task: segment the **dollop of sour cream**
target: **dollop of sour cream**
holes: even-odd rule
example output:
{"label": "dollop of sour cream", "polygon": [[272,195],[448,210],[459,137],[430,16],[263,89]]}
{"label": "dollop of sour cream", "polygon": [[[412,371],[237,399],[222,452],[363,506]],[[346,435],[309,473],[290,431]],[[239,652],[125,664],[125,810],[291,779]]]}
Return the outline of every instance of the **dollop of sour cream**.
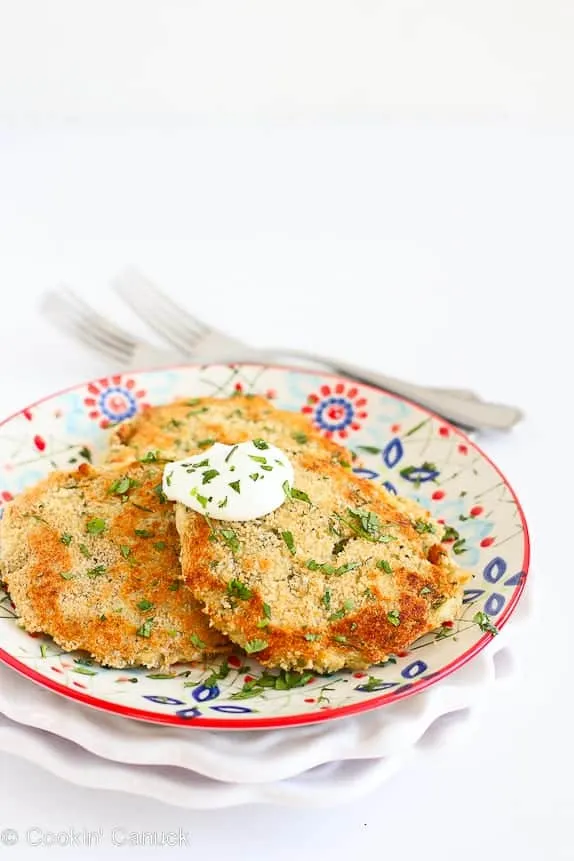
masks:
{"label": "dollop of sour cream", "polygon": [[274,511],[287,499],[294,480],[293,468],[287,456],[281,449],[260,439],[230,445],[215,443],[200,453],[166,465],[163,474],[163,491],[170,500],[182,503],[195,511],[217,520],[244,521],[260,518]]}

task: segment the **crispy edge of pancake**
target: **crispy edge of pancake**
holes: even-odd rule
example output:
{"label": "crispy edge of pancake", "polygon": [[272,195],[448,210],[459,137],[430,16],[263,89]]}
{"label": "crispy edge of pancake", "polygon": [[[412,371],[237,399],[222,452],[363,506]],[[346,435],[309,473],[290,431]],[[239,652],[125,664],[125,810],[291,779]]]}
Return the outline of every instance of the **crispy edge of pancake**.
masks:
{"label": "crispy edge of pancake", "polygon": [[[317,430],[306,416],[299,413],[276,409],[266,398],[255,395],[238,395],[227,398],[208,397],[176,400],[164,405],[147,407],[138,415],[119,424],[112,429],[108,438],[108,450],[105,460],[109,463],[122,463],[144,456],[146,452],[159,450],[161,454],[175,460],[203,450],[197,443],[210,440],[231,444],[262,436],[285,450],[288,454],[309,449],[348,467],[353,456],[351,452]],[[271,424],[277,425],[277,432],[270,434],[265,429]],[[305,442],[297,441],[307,437]]]}
{"label": "crispy edge of pancake", "polygon": [[[180,584],[179,545],[172,507],[154,489],[162,479],[160,467],[135,463],[127,467],[96,469],[84,464],[74,472],[54,472],[7,505],[0,526],[0,547],[3,577],[23,627],[29,631],[49,634],[64,650],[85,650],[102,664],[119,668],[126,666],[166,667],[176,662],[201,660],[205,655],[228,650],[231,644],[210,625],[193,596]],[[129,485],[122,494],[109,492],[119,481]],[[135,534],[135,529],[149,533],[150,537]],[[105,531],[88,532],[105,524]]]}

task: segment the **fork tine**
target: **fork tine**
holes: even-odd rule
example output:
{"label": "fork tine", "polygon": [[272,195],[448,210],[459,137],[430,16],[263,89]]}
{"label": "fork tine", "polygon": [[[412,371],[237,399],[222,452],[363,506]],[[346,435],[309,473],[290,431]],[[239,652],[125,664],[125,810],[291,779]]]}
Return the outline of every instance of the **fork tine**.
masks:
{"label": "fork tine", "polygon": [[131,309],[155,331],[184,354],[192,354],[201,340],[209,335],[210,331],[209,327],[183,309],[145,277],[131,269],[114,280],[113,285],[116,291]]}
{"label": "fork tine", "polygon": [[40,302],[41,309],[56,328],[65,330],[69,334],[84,345],[99,353],[119,362],[126,362],[131,356],[135,343],[122,333],[122,337],[116,337],[115,332],[108,332],[108,326],[113,326],[91,309],[89,305],[81,300],[75,303],[69,299],[70,295],[78,299],[72,291],[66,290],[50,290],[45,293]]}
{"label": "fork tine", "polygon": [[66,317],[60,312],[52,313],[47,303],[45,309],[45,313],[57,328],[65,332],[75,340],[80,342],[82,346],[87,347],[98,354],[103,355],[117,362],[125,362],[127,357],[125,353],[120,349],[111,345],[106,341],[101,339],[92,329],[81,322],[70,317]]}
{"label": "fork tine", "polygon": [[168,309],[172,316],[184,322],[187,327],[200,335],[205,335],[209,334],[210,329],[203,321],[192,315],[184,308],[178,304],[164,291],[148,278],[134,269],[128,269],[117,277],[113,283],[119,294],[123,296],[123,291],[135,298],[143,294],[147,296],[149,303]]}
{"label": "fork tine", "polygon": [[57,291],[53,291],[54,295],[60,296],[62,306],[69,307],[70,311],[75,310],[78,319],[94,327],[101,335],[112,343],[118,342],[125,351],[132,351],[136,345],[135,339],[126,331],[98,312],[70,288],[62,285]]}

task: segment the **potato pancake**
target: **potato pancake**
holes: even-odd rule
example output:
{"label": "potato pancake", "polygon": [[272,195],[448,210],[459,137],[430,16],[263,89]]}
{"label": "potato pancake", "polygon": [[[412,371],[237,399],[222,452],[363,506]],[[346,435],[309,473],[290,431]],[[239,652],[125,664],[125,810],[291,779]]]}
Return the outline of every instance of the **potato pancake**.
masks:
{"label": "potato pancake", "polygon": [[345,667],[358,670],[383,661],[391,654],[404,649],[423,634],[456,617],[460,610],[464,583],[469,577],[456,566],[441,541],[445,529],[415,503],[397,498],[378,485],[308,451],[299,451],[292,459],[296,480],[289,499],[271,514],[257,520],[242,522],[213,521],[178,503],[175,520],[180,535],[182,572],[187,586],[204,607],[214,626],[268,667],[329,672]]}
{"label": "potato pancake", "polygon": [[173,506],[166,502],[161,491],[162,465],[136,462],[127,466],[97,469],[84,464],[74,472],[55,472],[7,505],[0,526],[0,542],[3,577],[25,630],[48,634],[65,650],[83,649],[102,664],[118,668],[128,666],[165,667],[179,661],[192,661],[228,648],[229,642],[210,625],[196,601],[181,581],[178,537],[175,526]]}

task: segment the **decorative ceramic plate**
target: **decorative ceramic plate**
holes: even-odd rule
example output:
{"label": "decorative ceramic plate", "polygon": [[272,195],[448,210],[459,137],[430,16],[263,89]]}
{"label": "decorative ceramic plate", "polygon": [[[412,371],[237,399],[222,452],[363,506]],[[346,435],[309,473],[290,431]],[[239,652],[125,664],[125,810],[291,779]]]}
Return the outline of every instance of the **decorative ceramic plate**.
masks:
{"label": "decorative ceramic plate", "polygon": [[322,373],[252,364],[234,365],[188,366],[115,376],[84,384],[41,401],[0,424],[0,505],[56,468],[70,468],[85,459],[98,459],[106,443],[105,427],[133,416],[147,404],[161,404],[183,396],[229,396],[235,391],[264,394],[280,408],[304,413],[324,433],[359,453],[363,462],[357,473],[384,485],[390,492],[415,498],[451,527],[452,551],[474,576],[465,592],[462,616],[453,625],[421,638],[408,649],[366,672],[342,672],[312,677],[287,689],[257,685],[263,668],[240,652],[227,658],[229,671],[214,685],[211,677],[218,672],[218,662],[174,666],[170,673],[103,668],[80,654],[64,652],[48,638],[29,635],[18,626],[9,596],[0,590],[0,659],[29,678],[75,700],[124,716],[168,724],[225,729],[280,728],[345,716],[388,704],[417,693],[465,664],[492,641],[491,624],[500,629],[511,615],[525,584],[529,553],[527,529],[520,505],[502,474],[467,437],[427,411],[380,390]]}

